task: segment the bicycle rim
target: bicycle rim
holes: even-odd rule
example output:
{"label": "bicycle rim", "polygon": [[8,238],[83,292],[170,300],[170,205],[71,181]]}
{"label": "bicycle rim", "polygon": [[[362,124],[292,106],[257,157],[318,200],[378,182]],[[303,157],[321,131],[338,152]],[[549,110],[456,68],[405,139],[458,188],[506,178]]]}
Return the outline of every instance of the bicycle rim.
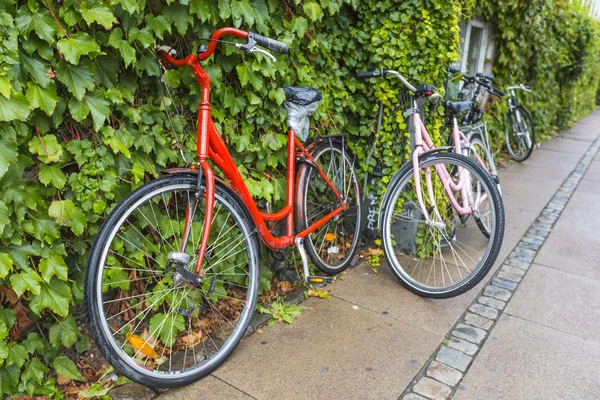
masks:
{"label": "bicycle rim", "polygon": [[[354,158],[347,149],[336,143],[324,142],[311,154],[338,191],[347,205],[347,209],[307,236],[307,251],[314,264],[323,272],[336,274],[348,267],[359,243],[362,214],[358,179],[354,166]],[[305,229],[336,209],[339,205],[339,201],[331,189],[315,168],[309,168],[303,181],[303,186],[298,192],[303,207],[298,211],[302,221],[301,228]]]}
{"label": "bicycle rim", "polygon": [[[395,275],[411,290],[423,296],[439,298],[451,297],[463,293],[481,280],[494,263],[501,245],[504,228],[502,203],[495,184],[489,175],[477,164],[465,156],[454,154],[433,155],[421,161],[419,177],[427,214],[435,224],[428,224],[417,200],[412,167],[405,173],[394,187],[389,199],[384,206],[382,233],[385,254]],[[463,180],[467,191],[452,191],[461,204],[464,192],[473,210],[472,214],[461,214],[453,207],[443,189],[443,184],[434,169],[437,165],[447,170],[455,184]],[[432,189],[435,194],[433,203],[429,198],[424,173],[428,168],[432,173]],[[489,227],[489,234],[485,234],[480,228],[475,217],[486,222]],[[439,211],[439,218],[435,210],[436,206]]]}
{"label": "bicycle rim", "polygon": [[125,199],[113,212],[102,228],[91,254],[86,282],[86,296],[95,338],[102,352],[115,368],[133,380],[151,386],[176,386],[193,381],[209,373],[225,359],[237,345],[245,331],[254,308],[258,289],[258,272],[256,243],[246,218],[221,189],[215,195],[215,209],[207,255],[203,263],[201,283],[196,286],[181,278],[175,265],[168,262],[167,253],[180,251],[188,210],[192,224],[186,252],[190,259],[185,266],[186,271],[195,272],[196,253],[199,246],[204,218],[204,201],[196,201],[196,178],[166,178],[144,186]]}
{"label": "bicycle rim", "polygon": [[515,161],[523,161],[528,158],[532,150],[533,144],[532,133],[532,129],[529,123],[528,116],[518,108],[513,113],[509,113],[507,129],[506,133],[507,147],[509,154]]}

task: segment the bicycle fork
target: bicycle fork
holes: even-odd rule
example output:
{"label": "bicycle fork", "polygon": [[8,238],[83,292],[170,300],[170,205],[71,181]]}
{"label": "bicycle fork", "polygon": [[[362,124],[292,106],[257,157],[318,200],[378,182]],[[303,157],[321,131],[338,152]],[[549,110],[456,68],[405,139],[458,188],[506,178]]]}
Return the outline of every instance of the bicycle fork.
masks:
{"label": "bicycle fork", "polygon": [[[188,202],[186,208],[186,217],[184,231],[181,246],[179,252],[170,252],[168,255],[168,262],[176,264],[178,273],[176,280],[185,280],[197,286],[201,285],[202,281],[202,264],[206,254],[214,211],[215,185],[214,173],[207,161],[200,162],[201,168],[198,172],[198,179],[196,192]],[[195,273],[189,272],[185,268],[190,262],[190,257],[186,252],[186,250],[192,228],[192,224],[193,214],[196,208],[197,203],[201,200],[203,196],[206,200],[206,207],[201,241],[199,249],[195,250],[197,255]],[[205,188],[202,184],[203,176]]]}

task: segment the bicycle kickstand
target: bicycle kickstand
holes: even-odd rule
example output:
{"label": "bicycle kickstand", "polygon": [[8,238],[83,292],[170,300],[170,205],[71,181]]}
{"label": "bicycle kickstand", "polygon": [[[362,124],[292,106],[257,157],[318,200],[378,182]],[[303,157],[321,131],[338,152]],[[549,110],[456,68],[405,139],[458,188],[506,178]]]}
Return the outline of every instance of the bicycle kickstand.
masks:
{"label": "bicycle kickstand", "polygon": [[308,258],[304,246],[304,238],[296,238],[294,242],[300,254],[303,266],[304,278],[307,283],[332,283],[332,278],[327,276],[311,276],[309,273]]}

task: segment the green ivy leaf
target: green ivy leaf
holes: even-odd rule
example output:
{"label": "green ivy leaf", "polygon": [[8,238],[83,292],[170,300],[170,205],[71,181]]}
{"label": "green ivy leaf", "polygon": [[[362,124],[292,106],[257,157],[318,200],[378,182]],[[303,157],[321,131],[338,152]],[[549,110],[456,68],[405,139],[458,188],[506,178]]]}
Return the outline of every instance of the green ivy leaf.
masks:
{"label": "green ivy leaf", "polygon": [[210,19],[211,15],[211,5],[209,1],[201,0],[190,0],[190,13],[197,14],[200,19],[203,23]]}
{"label": "green ivy leaf", "polygon": [[27,86],[27,90],[26,97],[30,104],[32,109],[41,108],[47,115],[51,116],[55,108],[58,101],[56,90],[56,86],[52,85],[45,89],[38,85],[32,82],[28,82]]}
{"label": "green ivy leaf", "polygon": [[45,62],[41,61],[38,57],[34,56],[30,56],[23,51],[19,51],[19,59],[20,65],[26,73],[30,74],[36,82],[40,85],[45,88],[52,83],[52,79],[49,78],[48,74],[50,70],[49,66]]}
{"label": "green ivy leaf", "polygon": [[87,94],[81,102],[73,98],[69,105],[73,118],[77,121],[83,121],[91,111],[94,129],[98,132],[103,125],[105,121],[110,115],[110,110],[109,103],[99,94],[95,92]]}
{"label": "green ivy leaf", "polygon": [[99,3],[94,3],[89,6],[87,2],[82,4],[83,5],[80,11],[82,15],[86,22],[90,25],[94,22],[98,23],[108,30],[112,28],[113,24],[117,21],[110,9]]}
{"label": "green ivy leaf", "polygon": [[[94,72],[96,80],[101,84],[109,88],[116,87],[118,84],[118,80],[119,62],[116,56],[102,56],[94,58]],[[153,58],[154,64],[156,64],[156,60],[157,59]],[[159,67],[156,65],[157,69]]]}
{"label": "green ivy leaf", "polygon": [[91,53],[96,53],[100,52],[100,48],[97,42],[88,34],[84,32],[79,32],[69,38],[64,38],[59,40],[57,44],[58,49],[63,55],[66,60],[72,64],[79,64],[80,57],[83,55],[88,55]]}
{"label": "green ivy leaf", "polygon": [[180,314],[171,312],[170,314],[156,313],[150,320],[149,328],[150,334],[154,337],[159,337],[165,346],[169,347],[172,346],[179,332],[185,329],[185,322],[183,318]]}
{"label": "green ivy leaf", "polygon": [[9,225],[10,223],[8,207],[7,206],[4,202],[0,201],[0,237],[4,232],[5,227]]}
{"label": "green ivy leaf", "polygon": [[231,13],[236,20],[235,24],[238,28],[242,24],[250,26],[254,25],[256,15],[252,6],[248,0],[231,0]]}
{"label": "green ivy leaf", "polygon": [[36,382],[38,385],[41,385],[43,380],[46,369],[39,359],[36,357],[31,360],[25,368],[21,376],[21,381],[25,383],[25,382],[32,381]]}
{"label": "green ivy leaf", "polygon": [[146,27],[153,31],[158,38],[162,40],[164,37],[164,32],[172,33],[171,29],[171,25],[167,19],[162,15],[154,16],[148,13],[145,18],[146,23]]}
{"label": "green ivy leaf", "polygon": [[135,49],[127,41],[122,39],[123,33],[121,28],[116,28],[111,34],[109,38],[109,45],[116,49],[120,52],[126,67],[130,66],[135,60],[136,56]]}
{"label": "green ivy leaf", "polygon": [[[0,321],[4,322],[8,329],[10,329],[13,327],[16,320],[16,315],[15,317],[14,309],[10,308],[4,308],[0,307]],[[3,335],[1,333],[0,335],[0,340],[2,340],[1,336]]]}
{"label": "green ivy leaf", "polygon": [[60,279],[67,282],[68,274],[68,269],[66,265],[62,256],[58,254],[54,253],[47,258],[43,258],[40,260],[39,267],[42,277],[46,282],[50,282],[51,278],[56,275]]}
{"label": "green ivy leaf", "polygon": [[11,93],[13,89],[12,83],[11,83],[10,79],[6,76],[0,76],[0,95],[1,95],[9,99],[10,99]]}
{"label": "green ivy leaf", "polygon": [[76,208],[73,220],[71,221],[70,226],[73,233],[78,236],[82,236],[87,226],[87,216],[83,210]]}
{"label": "green ivy leaf", "polygon": [[73,346],[77,341],[80,335],[80,333],[75,320],[73,317],[69,316],[63,320],[56,323],[51,326],[49,330],[49,340],[51,345],[55,347],[64,346],[69,348]]}
{"label": "green ivy leaf", "polygon": [[54,200],[51,204],[48,210],[48,215],[53,218],[59,225],[63,226],[68,224],[74,217],[75,206],[72,200]]}
{"label": "green ivy leaf", "polygon": [[40,11],[32,12],[28,6],[23,6],[17,11],[17,16],[15,20],[17,28],[22,35],[27,38],[33,29],[39,37],[49,43],[53,43],[54,39],[54,35],[57,29],[55,21],[53,20],[49,11],[44,9]]}
{"label": "green ivy leaf", "polygon": [[227,20],[231,15],[231,7],[230,0],[219,0],[218,9],[219,7],[219,15],[222,20]]}
{"label": "green ivy leaf", "polygon": [[48,165],[43,163],[39,165],[38,177],[41,183],[42,183],[46,186],[51,185],[58,189],[62,189],[66,182],[66,178],[60,167],[60,164],[56,164]]}
{"label": "green ivy leaf", "polygon": [[165,9],[164,14],[168,21],[169,21],[176,26],[177,30],[181,35],[185,35],[187,31],[189,25],[193,24],[194,19],[192,15],[189,11],[189,7],[185,5],[177,3],[173,3]]}
{"label": "green ivy leaf", "polygon": [[[9,365],[4,367],[0,368],[0,393],[7,394],[15,391],[20,379],[20,372],[19,368],[15,365]],[[6,357],[8,353],[8,348],[0,341],[0,365],[2,365],[2,356]]]}
{"label": "green ivy leaf", "polygon": [[12,364],[17,365],[20,369],[29,358],[29,355],[26,349],[21,345],[14,342],[10,342],[8,346],[8,355],[6,359],[7,364]]}
{"label": "green ivy leaf", "polygon": [[0,134],[0,178],[2,178],[7,172],[11,163],[12,162],[16,161],[18,153],[17,152],[17,147],[16,140],[4,134]]}
{"label": "green ivy leaf", "polygon": [[44,348],[44,341],[42,340],[37,332],[31,332],[27,334],[27,339],[21,343],[25,348],[29,354],[33,355],[36,351],[41,352]]}
{"label": "green ivy leaf", "polygon": [[294,18],[291,25],[291,30],[296,33],[299,38],[303,38],[307,30],[308,26],[308,21],[303,17],[294,17]]}
{"label": "green ivy leaf", "polygon": [[59,356],[54,360],[53,365],[57,374],[61,375],[70,379],[76,380],[84,382],[87,380],[82,376],[77,367],[68,357],[64,356]]}
{"label": "green ivy leaf", "polygon": [[[4,362],[4,361],[8,356],[9,351],[7,346],[4,340],[8,334],[8,328],[2,320],[0,320],[0,366],[2,366]],[[2,377],[4,376],[0,375],[0,379],[4,378]],[[0,382],[0,386],[2,386],[3,382]],[[0,368],[0,371],[4,369],[5,368]]]}
{"label": "green ivy leaf", "polygon": [[[82,100],[87,90],[94,90],[94,82],[92,74],[87,65],[83,63],[79,65],[73,65],[68,63],[64,60],[61,60],[56,70],[56,74],[59,80],[66,85],[68,89],[78,100]],[[105,57],[98,57],[96,62],[102,58]],[[117,67],[113,72],[116,74]]]}
{"label": "green ivy leaf", "polygon": [[8,122],[12,121],[17,120],[25,121],[29,115],[30,112],[29,103],[25,96],[20,93],[16,92],[11,95],[10,99],[0,95],[0,121]]}
{"label": "green ivy leaf", "polygon": [[29,150],[33,154],[37,154],[40,161],[46,163],[55,162],[59,161],[63,153],[62,146],[57,142],[56,136],[52,135],[45,135],[40,138],[35,135],[28,144]]}
{"label": "green ivy leaf", "polygon": [[43,218],[39,218],[33,221],[26,221],[23,225],[24,230],[28,233],[32,235],[40,241],[44,241],[49,244],[52,244],[54,240],[59,238],[60,234],[57,226],[54,220],[47,219]]}
{"label": "green ivy leaf", "polygon": [[34,297],[30,302],[30,308],[35,314],[40,315],[43,309],[48,309],[65,318],[69,312],[69,303],[72,298],[71,290],[67,284],[53,277],[49,283],[43,282],[40,283],[41,289],[39,296]]}
{"label": "green ivy leaf", "polygon": [[8,253],[0,253],[0,279],[4,279],[12,270],[13,265],[13,261]]}
{"label": "green ivy leaf", "polygon": [[242,87],[246,87],[249,82],[255,90],[261,90],[263,83],[260,73],[252,70],[250,62],[245,61],[245,62],[238,64],[236,68]]}
{"label": "green ivy leaf", "polygon": [[167,85],[171,87],[176,88],[180,85],[180,72],[177,70],[168,70],[164,73],[163,78],[164,76],[164,81]]}
{"label": "green ivy leaf", "polygon": [[312,1],[304,3],[303,7],[304,13],[308,16],[311,21],[320,21],[323,17],[324,15],[322,10],[319,4],[315,2]]}
{"label": "green ivy leaf", "polygon": [[12,288],[19,297],[26,291],[28,290],[35,295],[39,295],[41,291],[41,287],[40,283],[43,279],[33,270],[22,271],[22,272],[18,274],[12,274],[9,279],[11,284]]}
{"label": "green ivy leaf", "polygon": [[139,29],[135,27],[129,30],[129,42],[137,41],[143,45],[143,48],[147,48],[152,47],[155,43],[155,37],[148,28]]}

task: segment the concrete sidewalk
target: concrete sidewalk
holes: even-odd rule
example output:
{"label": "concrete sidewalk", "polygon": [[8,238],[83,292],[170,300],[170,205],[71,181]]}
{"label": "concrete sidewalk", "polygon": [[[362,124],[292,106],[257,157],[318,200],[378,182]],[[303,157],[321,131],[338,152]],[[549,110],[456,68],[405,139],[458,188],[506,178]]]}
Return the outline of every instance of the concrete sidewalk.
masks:
{"label": "concrete sidewalk", "polygon": [[[477,349],[469,357],[462,380],[443,384],[429,377],[423,379],[448,388],[441,391],[424,392],[413,385],[423,378],[437,352],[485,286],[487,279],[468,293],[450,300],[429,300],[418,297],[401,286],[383,263],[376,275],[365,262],[352,269],[328,288],[334,296],[327,300],[310,299],[302,304],[305,308],[293,325],[276,324],[245,339],[227,361],[211,375],[190,386],[166,392],[160,399],[302,399],[323,397],[345,399],[410,399],[455,397],[461,399],[509,399],[600,398],[600,266],[600,156],[595,155],[587,170],[540,250],[535,252],[535,260],[496,322],[492,319]],[[503,262],[573,171],[581,166],[582,157],[600,135],[600,112],[597,111],[574,125],[573,129],[546,143],[522,164],[514,164],[500,172],[507,220],[504,244],[491,276]]]}

